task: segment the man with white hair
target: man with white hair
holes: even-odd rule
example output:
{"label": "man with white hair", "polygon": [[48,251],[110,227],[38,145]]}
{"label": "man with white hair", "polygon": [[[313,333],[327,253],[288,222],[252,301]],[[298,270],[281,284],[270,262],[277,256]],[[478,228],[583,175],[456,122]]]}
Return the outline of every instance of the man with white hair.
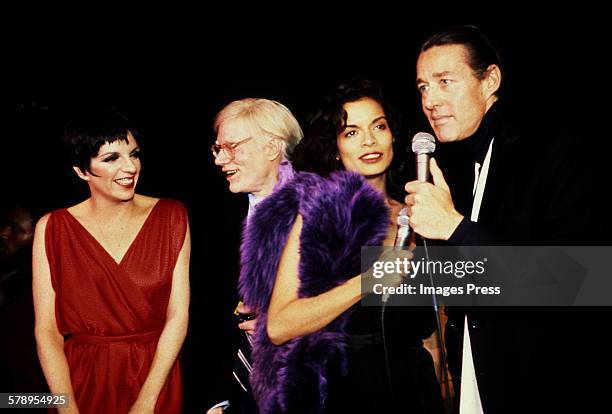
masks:
{"label": "man with white hair", "polygon": [[[213,127],[217,139],[211,148],[215,161],[228,181],[230,191],[234,193],[247,193],[249,202],[247,216],[253,212],[259,202],[290,180],[295,175],[287,157],[304,135],[294,115],[281,103],[266,99],[246,98],[232,102],[226,106],[216,115]],[[231,395],[232,404],[238,405],[235,412],[255,412],[256,407],[250,396],[250,388],[248,383],[250,348],[249,340],[257,322],[256,315],[250,315],[250,309],[239,303],[235,312],[241,322],[237,326],[244,332],[240,339],[233,374],[239,392],[226,391]],[[209,409],[208,414],[220,413],[230,405],[229,395],[218,399],[219,403]]]}

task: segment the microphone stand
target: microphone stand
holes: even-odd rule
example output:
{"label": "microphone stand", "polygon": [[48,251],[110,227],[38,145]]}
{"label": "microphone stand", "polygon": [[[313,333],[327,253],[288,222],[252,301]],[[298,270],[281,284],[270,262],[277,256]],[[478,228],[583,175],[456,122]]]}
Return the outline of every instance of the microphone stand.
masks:
{"label": "microphone stand", "polygon": [[[440,352],[442,375],[442,382],[444,389],[446,398],[444,398],[444,401],[447,414],[452,414],[452,397],[450,392],[450,388],[447,369],[447,365],[445,345],[444,339],[442,333],[442,328],[439,313],[439,305],[437,297],[435,293],[435,286],[431,269],[427,265],[430,284],[432,288],[432,304],[434,309],[437,331],[437,337],[440,348]],[[427,243],[427,238],[421,237],[423,244],[425,253],[426,261],[429,262],[429,253]]]}

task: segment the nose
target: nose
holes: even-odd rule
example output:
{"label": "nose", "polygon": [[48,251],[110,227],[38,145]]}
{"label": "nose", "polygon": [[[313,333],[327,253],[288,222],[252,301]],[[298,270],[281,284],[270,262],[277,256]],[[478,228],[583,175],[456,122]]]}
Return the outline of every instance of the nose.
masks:
{"label": "nose", "polygon": [[373,145],[376,143],[376,139],[372,131],[368,130],[364,133],[364,137],[362,142],[362,146],[364,146],[368,147]]}
{"label": "nose", "polygon": [[227,153],[223,148],[214,159],[215,165],[221,166],[226,164],[230,162],[230,158],[227,154]]}
{"label": "nose", "polygon": [[137,166],[135,160],[134,160],[130,157],[125,157],[121,167],[124,172],[131,173],[136,173],[137,171]]}
{"label": "nose", "polygon": [[428,91],[422,95],[422,103],[424,107],[428,110],[432,110],[436,107],[440,105],[441,101],[440,94],[435,87],[431,87]]}

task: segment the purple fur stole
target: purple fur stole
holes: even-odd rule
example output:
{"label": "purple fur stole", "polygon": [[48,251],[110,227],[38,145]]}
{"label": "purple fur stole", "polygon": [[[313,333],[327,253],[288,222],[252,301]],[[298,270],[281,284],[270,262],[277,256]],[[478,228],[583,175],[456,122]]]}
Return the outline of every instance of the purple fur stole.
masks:
{"label": "purple fur stole", "polygon": [[248,221],[243,234],[239,288],[244,301],[259,315],[253,347],[253,370],[251,376],[251,386],[261,414],[280,413],[318,413],[323,409],[327,395],[327,383],[330,373],[346,374],[346,368],[344,327],[349,316],[346,312],[320,331],[291,340],[280,346],[273,345],[267,335],[267,312],[282,251],[298,212],[304,218],[300,240],[301,260],[299,266],[300,285],[298,293],[300,297],[316,296],[340,284],[361,272],[361,247],[380,245],[384,239],[390,220],[383,196],[374,189],[358,174],[343,171],[334,173],[326,179],[312,173],[300,173],[290,182],[262,201]]}

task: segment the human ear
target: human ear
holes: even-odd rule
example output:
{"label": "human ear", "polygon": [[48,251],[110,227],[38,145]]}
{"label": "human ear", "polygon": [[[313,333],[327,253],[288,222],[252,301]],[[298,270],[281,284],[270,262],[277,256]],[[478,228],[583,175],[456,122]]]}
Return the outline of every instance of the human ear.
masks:
{"label": "human ear", "polygon": [[81,167],[73,166],[73,169],[76,173],[78,177],[85,181],[89,181],[90,179],[90,177],[79,168]]}
{"label": "human ear", "polygon": [[283,144],[281,139],[279,138],[273,138],[267,143],[266,148],[269,160],[274,160],[278,158],[280,156],[282,156],[283,150]]}
{"label": "human ear", "polygon": [[483,80],[483,84],[487,98],[495,94],[499,89],[501,85],[502,77],[500,68],[497,65],[493,64],[487,68],[485,77]]}

